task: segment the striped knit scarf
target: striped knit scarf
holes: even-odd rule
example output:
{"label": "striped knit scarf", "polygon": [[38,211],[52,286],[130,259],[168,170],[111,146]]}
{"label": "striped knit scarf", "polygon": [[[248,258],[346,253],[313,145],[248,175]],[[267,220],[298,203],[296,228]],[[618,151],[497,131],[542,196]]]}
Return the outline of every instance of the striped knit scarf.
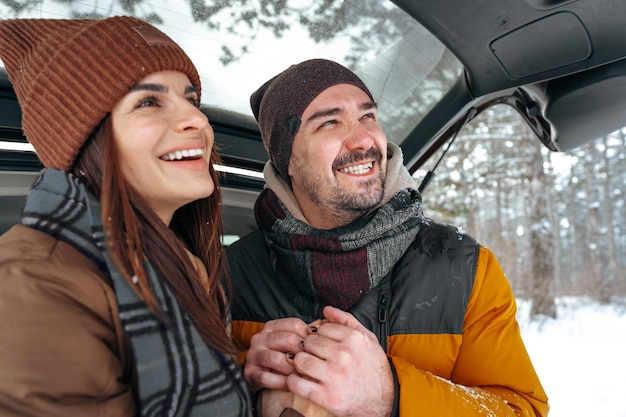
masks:
{"label": "striped knit scarf", "polygon": [[119,308],[120,319],[134,352],[137,387],[136,395],[141,416],[249,416],[251,412],[247,390],[240,372],[232,359],[206,345],[164,280],[158,277],[150,263],[146,261],[146,270],[157,299],[167,319],[167,324],[160,321],[147,307],[125,280],[107,254],[99,204],[77,178],[65,172],[53,169],[45,169],[34,185],[26,200],[22,223],[27,226],[42,231],[70,244],[98,265],[112,280]]}
{"label": "striped knit scarf", "polygon": [[[293,198],[285,185],[280,185],[274,176],[269,183],[271,188],[266,188],[258,198],[255,207],[257,223],[263,232],[270,251],[274,272],[303,314],[319,317],[321,309],[326,305],[347,309],[379,282],[392,268],[413,241],[424,221],[421,205],[421,198],[409,174],[400,162],[402,158],[399,149],[392,148],[392,160],[388,164],[388,180],[385,184],[386,194],[392,193],[385,200],[384,204],[371,213],[345,226],[330,230],[322,230],[311,227],[291,205],[283,203]],[[266,165],[266,180],[271,176]],[[308,307],[317,311],[307,311]]]}

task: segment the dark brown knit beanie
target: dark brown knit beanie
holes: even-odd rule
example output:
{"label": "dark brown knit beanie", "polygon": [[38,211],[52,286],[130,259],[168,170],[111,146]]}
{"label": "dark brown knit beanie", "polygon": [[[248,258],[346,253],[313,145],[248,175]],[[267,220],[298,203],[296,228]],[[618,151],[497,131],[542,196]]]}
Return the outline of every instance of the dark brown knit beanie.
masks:
{"label": "dark brown knit beanie", "polygon": [[270,158],[277,171],[284,179],[289,180],[288,169],[294,137],[297,132],[301,122],[300,118],[307,107],[320,93],[332,86],[339,84],[351,84],[360,88],[373,100],[371,93],[359,77],[350,70],[335,62],[323,59],[312,59],[290,67],[268,81],[252,94],[250,100],[252,111],[259,125],[263,141]]}
{"label": "dark brown knit beanie", "polygon": [[200,94],[200,79],[195,67],[183,50],[166,35],[151,25],[133,17],[118,16],[100,20],[82,19],[16,19],[0,21],[0,56],[16,92],[22,111],[22,129],[44,166],[66,170],[70,169],[81,148],[89,136],[120,99],[139,81],[152,73],[164,70],[178,71],[186,74]]}

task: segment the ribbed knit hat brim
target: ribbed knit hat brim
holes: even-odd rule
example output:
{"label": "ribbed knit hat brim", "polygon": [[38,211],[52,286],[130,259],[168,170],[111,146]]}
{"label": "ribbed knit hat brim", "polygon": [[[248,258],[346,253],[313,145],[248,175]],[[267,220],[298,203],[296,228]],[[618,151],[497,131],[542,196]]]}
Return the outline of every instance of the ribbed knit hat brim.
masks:
{"label": "ribbed knit hat brim", "polygon": [[133,17],[118,16],[101,20],[81,19],[16,19],[0,21],[0,55],[18,98],[22,111],[22,128],[27,139],[33,146],[43,165],[69,171],[85,141],[120,99],[140,80],[152,73],[165,70],[179,71],[186,74],[200,95],[200,79],[195,67],[183,50],[165,34],[147,23]]}
{"label": "ribbed knit hat brim", "polygon": [[373,100],[372,94],[359,77],[349,69],[333,61],[322,59],[312,59],[290,67],[265,83],[251,95],[250,102],[253,113],[259,125],[263,141],[270,158],[277,171],[284,179],[289,180],[288,169],[294,138],[299,126],[301,117],[308,105],[322,92],[332,86],[340,84],[351,84],[360,88]]}

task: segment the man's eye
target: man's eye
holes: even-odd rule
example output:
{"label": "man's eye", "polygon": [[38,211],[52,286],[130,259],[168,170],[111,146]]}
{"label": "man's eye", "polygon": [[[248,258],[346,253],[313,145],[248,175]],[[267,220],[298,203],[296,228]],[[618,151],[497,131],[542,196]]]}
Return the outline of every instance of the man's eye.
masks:
{"label": "man's eye", "polygon": [[368,113],[364,115],[363,114],[362,118],[367,118],[376,119],[376,115],[373,113]]}
{"label": "man's eye", "polygon": [[321,127],[324,127],[333,125],[337,123],[336,120],[329,120],[322,123]]}
{"label": "man's eye", "polygon": [[200,105],[199,101],[198,101],[197,97],[190,97],[189,96],[188,101],[196,107],[198,108]]}

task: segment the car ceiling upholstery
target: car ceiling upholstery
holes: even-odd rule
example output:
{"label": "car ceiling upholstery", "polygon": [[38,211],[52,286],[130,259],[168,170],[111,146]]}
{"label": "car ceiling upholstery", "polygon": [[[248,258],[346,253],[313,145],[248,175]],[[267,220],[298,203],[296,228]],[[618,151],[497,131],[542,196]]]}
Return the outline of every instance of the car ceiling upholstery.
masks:
{"label": "car ceiling upholstery", "polygon": [[396,4],[413,16],[452,50],[466,68],[468,84],[474,96],[480,96],[496,91],[527,84],[531,84],[605,64],[626,57],[626,25],[624,21],[625,2],[621,0],[596,0],[592,1],[572,0],[434,0],[430,1],[394,0]]}
{"label": "car ceiling upholstery", "polygon": [[626,105],[626,26],[626,0],[428,0],[392,0],[429,30],[456,55],[465,67],[464,75],[450,92],[413,130],[401,145],[407,158],[406,163],[411,172],[415,171],[467,121],[481,110],[497,102],[515,103],[515,107],[528,122],[542,142],[553,151],[568,151],[622,127]]}

